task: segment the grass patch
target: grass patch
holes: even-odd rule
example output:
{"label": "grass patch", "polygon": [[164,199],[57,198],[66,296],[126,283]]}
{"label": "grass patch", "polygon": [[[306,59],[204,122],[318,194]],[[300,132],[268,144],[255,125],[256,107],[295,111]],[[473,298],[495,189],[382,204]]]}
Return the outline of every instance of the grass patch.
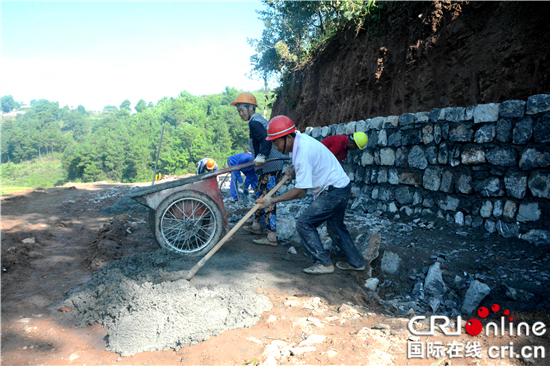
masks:
{"label": "grass patch", "polygon": [[0,174],[2,179],[1,184],[1,194],[11,193],[28,188],[47,188],[62,185],[66,182],[66,173],[63,168],[61,162],[57,160],[42,161],[38,160],[24,162],[19,164],[7,163],[1,165],[1,170]]}
{"label": "grass patch", "polygon": [[0,190],[0,194],[2,195],[7,194],[14,193],[30,189],[33,189],[30,187],[1,187]]}

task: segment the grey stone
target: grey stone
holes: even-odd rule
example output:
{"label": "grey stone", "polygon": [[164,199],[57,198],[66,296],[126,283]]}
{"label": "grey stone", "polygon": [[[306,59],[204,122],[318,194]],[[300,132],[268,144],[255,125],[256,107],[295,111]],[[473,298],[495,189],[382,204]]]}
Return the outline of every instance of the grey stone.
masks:
{"label": "grey stone", "polygon": [[395,131],[397,132],[392,133],[389,137],[387,141],[387,145],[391,147],[400,147],[402,143],[402,138],[401,131],[399,130]]}
{"label": "grey stone", "polygon": [[494,202],[493,215],[495,218],[499,218],[503,213],[503,201],[498,200]]}
{"label": "grey stone", "polygon": [[520,204],[519,209],[517,216],[517,220],[520,222],[526,222],[535,221],[539,220],[541,215],[541,211],[537,202],[533,202],[531,203],[524,203]]}
{"label": "grey stone", "polygon": [[502,182],[499,178],[495,177],[491,177],[476,183],[474,187],[474,190],[479,193],[483,197],[500,197],[504,195],[503,186]]}
{"label": "grey stone", "polygon": [[435,203],[433,198],[427,197],[423,200],[422,206],[429,208],[433,207]]}
{"label": "grey stone", "polygon": [[323,126],[321,132],[321,136],[324,138],[328,136],[330,131],[330,127],[328,126]]}
{"label": "grey stone", "polygon": [[397,128],[399,124],[398,117],[399,116],[386,116],[383,125],[384,130],[385,129],[392,129]]}
{"label": "grey stone", "polygon": [[535,123],[534,132],[534,139],[536,143],[546,143],[550,142],[550,113],[546,113]]}
{"label": "grey stone", "polygon": [[438,163],[442,165],[446,165],[448,163],[448,159],[449,149],[447,143],[446,144],[445,142],[441,144],[439,148],[438,159]]}
{"label": "grey stone", "polygon": [[322,128],[320,127],[316,127],[312,129],[311,136],[316,139],[320,137],[322,137]]}
{"label": "grey stone", "polygon": [[356,132],[356,122],[354,121],[347,123],[346,128],[345,134],[347,135],[351,135]]}
{"label": "grey stone", "polygon": [[404,212],[407,216],[411,216],[413,213],[413,209],[411,207],[407,206],[403,206],[402,208],[401,206],[400,212]]}
{"label": "grey stone", "polygon": [[515,166],[517,162],[517,154],[515,150],[506,148],[493,147],[488,149],[488,151],[484,154],[488,162],[493,165],[510,167]]}
{"label": "grey stone", "polygon": [[528,148],[522,152],[521,157],[519,163],[519,167],[523,170],[531,170],[535,168],[544,168],[550,166],[550,153],[540,151],[534,148]]}
{"label": "grey stone", "polygon": [[440,190],[447,193],[452,193],[453,189],[453,182],[454,184],[453,177],[454,179],[452,172],[449,170],[445,170],[442,176]]}
{"label": "grey stone", "polygon": [[380,168],[378,172],[378,176],[377,181],[379,184],[386,183],[388,182],[388,173],[386,168]]}
{"label": "grey stone", "polygon": [[550,111],[550,95],[546,94],[540,94],[538,95],[532,96],[528,98],[526,106],[526,114],[530,115]]}
{"label": "grey stone", "polygon": [[384,147],[382,146],[387,146],[387,134],[386,130],[381,130],[378,135],[378,140],[377,142],[378,146]]}
{"label": "grey stone", "polygon": [[315,128],[311,127],[306,127],[305,132],[303,132],[307,135],[312,136],[312,130]]}
{"label": "grey stone", "polygon": [[466,108],[465,115],[465,120],[468,121],[473,120],[474,116],[474,114],[475,106],[469,106]]}
{"label": "grey stone", "polygon": [[421,202],[422,204],[422,197],[418,191],[417,190],[414,194],[413,199],[413,205],[415,206],[420,204]]}
{"label": "grey stone", "polygon": [[424,288],[426,293],[430,295],[442,295],[446,292],[447,288],[442,276],[443,271],[442,271],[440,262],[436,262],[429,268],[424,284]]}
{"label": "grey stone", "polygon": [[484,221],[481,217],[475,217],[472,222],[472,227],[475,228],[481,227],[483,225]]}
{"label": "grey stone", "polygon": [[393,202],[391,202],[388,206],[388,211],[392,213],[394,213],[398,211],[398,209],[395,203]]}
{"label": "grey stone", "polygon": [[466,215],[464,219],[464,224],[469,227],[473,225],[472,224],[473,219],[471,215]]}
{"label": "grey stone", "polygon": [[508,172],[504,178],[504,184],[508,195],[515,198],[522,199],[525,197],[527,186],[527,176],[520,173]]}
{"label": "grey stone", "polygon": [[490,217],[493,211],[493,204],[491,201],[487,200],[488,201],[485,201],[481,207],[480,212],[480,216],[484,218],[486,218]]}
{"label": "grey stone", "polygon": [[496,137],[497,141],[502,142],[508,142],[511,140],[512,136],[512,124],[510,120],[501,118],[497,121],[496,130]]}
{"label": "grey stone", "polygon": [[445,123],[441,125],[441,136],[442,140],[447,140],[449,135],[449,124],[447,123]]}
{"label": "grey stone", "polygon": [[337,127],[336,134],[341,135],[346,134],[346,124],[344,123],[340,123],[342,124],[338,124]]}
{"label": "grey stone", "polygon": [[409,149],[405,147],[401,147],[396,150],[396,156],[395,165],[399,167],[408,167],[408,157]]}
{"label": "grey stone", "polygon": [[399,178],[398,173],[396,169],[389,169],[388,172],[388,183],[395,185],[399,184]]}
{"label": "grey stone", "polygon": [[414,185],[422,185],[423,180],[421,172],[407,171],[403,171],[398,173],[399,180],[399,184]]}
{"label": "grey stone", "polygon": [[415,115],[411,113],[405,113],[399,117],[399,122],[400,126],[405,126],[410,125],[415,123]]}
{"label": "grey stone", "polygon": [[413,194],[410,189],[409,187],[400,187],[395,190],[395,198],[401,205],[413,203]]}
{"label": "grey stone", "polygon": [[461,155],[461,160],[462,164],[467,165],[477,165],[482,164],[486,162],[485,154],[482,148],[480,147],[472,147],[464,150]]}
{"label": "grey stone", "polygon": [[508,218],[509,219],[514,219],[517,209],[517,204],[513,201],[509,200],[505,202],[503,213],[504,217]]}
{"label": "grey stone", "polygon": [[370,120],[370,126],[372,129],[379,130],[382,128],[385,118],[383,117],[377,117]]}
{"label": "grey stone", "polygon": [[374,161],[374,159],[373,154],[369,151],[364,150],[361,156],[361,165],[364,166],[372,165]]}
{"label": "grey stone", "polygon": [[430,122],[430,113],[428,112],[417,112],[415,115],[415,119],[416,123],[421,123],[421,124]]}
{"label": "grey stone", "polygon": [[531,230],[525,234],[521,234],[521,239],[523,239],[531,243],[536,244],[550,244],[550,231],[537,229],[533,229]]}
{"label": "grey stone", "polygon": [[441,109],[435,108],[429,112],[429,117],[431,122],[435,122],[445,120],[445,109]]}
{"label": "grey stone", "polygon": [[377,183],[378,179],[378,169],[373,167],[371,171],[371,177],[370,182],[373,183]]}
{"label": "grey stone", "polygon": [[369,130],[367,148],[365,149],[371,150],[375,148],[377,144],[378,138],[378,131],[371,130],[370,132]]}
{"label": "grey stone", "polygon": [[375,187],[372,191],[371,196],[372,199],[377,200],[379,197],[379,188]]}
{"label": "grey stone", "polygon": [[465,222],[464,221],[464,214],[460,211],[459,211],[454,215],[455,223],[459,226],[464,226]]}
{"label": "grey stone", "polygon": [[531,117],[527,117],[517,122],[513,130],[513,143],[516,144],[523,145],[528,143],[533,133],[533,120]]}
{"label": "grey stone", "polygon": [[496,225],[496,228],[499,234],[505,238],[518,237],[519,237],[519,227],[517,224],[504,222],[499,220]]}
{"label": "grey stone", "polygon": [[377,278],[370,278],[366,280],[365,285],[366,288],[372,291],[375,291],[379,283],[379,279]]}
{"label": "grey stone", "polygon": [[383,255],[381,261],[381,268],[382,272],[390,274],[395,274],[399,269],[400,264],[401,260],[398,254],[394,253],[390,251],[386,250]]}
{"label": "grey stone", "polygon": [[423,177],[423,187],[426,189],[433,191],[438,191],[440,187],[441,183],[441,173],[439,168],[434,167],[430,167],[425,170]]}
{"label": "grey stone", "polygon": [[382,187],[380,190],[379,199],[386,202],[394,200],[394,195],[392,190],[391,189]]}
{"label": "grey stone", "polygon": [[402,145],[406,146],[409,145],[417,145],[421,143],[422,141],[422,133],[420,129],[411,129],[413,130],[402,131]]}
{"label": "grey stone", "polygon": [[411,167],[415,168],[422,169],[422,170],[426,168],[428,164],[423,148],[417,145],[418,146],[414,146],[408,156],[408,165]]}
{"label": "grey stone", "polygon": [[449,107],[445,109],[445,118],[447,121],[454,122],[460,122],[465,120],[465,113],[466,109],[463,107]]}
{"label": "grey stone", "polygon": [[531,173],[531,174],[528,180],[528,186],[533,196],[537,197],[546,198],[550,198],[550,171],[538,171]]}
{"label": "grey stone", "polygon": [[454,167],[460,165],[460,160],[459,160],[461,153],[461,151],[460,146],[456,145],[450,149],[449,154],[450,161],[450,165]]}
{"label": "grey stone", "polygon": [[426,149],[425,154],[428,163],[433,165],[437,164],[437,154],[438,156],[437,147],[435,146],[431,146]]}
{"label": "grey stone", "polygon": [[360,182],[364,181],[365,175],[365,169],[361,166],[357,166],[354,175],[355,181]]}
{"label": "grey stone", "polygon": [[468,124],[463,123],[449,130],[449,141],[454,142],[468,142],[472,140],[473,132],[472,128],[471,128],[470,124]]}
{"label": "grey stone", "polygon": [[466,194],[470,194],[473,192],[472,183],[472,178],[470,175],[466,175],[462,174],[459,178],[457,182],[457,190],[461,193]]}
{"label": "grey stone", "polygon": [[470,284],[465,296],[461,309],[463,314],[470,314],[474,312],[477,308],[481,302],[491,291],[489,286],[474,279]]}
{"label": "grey stone", "polygon": [[496,135],[496,129],[495,124],[485,124],[480,127],[475,133],[474,138],[474,142],[479,143],[485,143],[492,142],[494,139]]}
{"label": "grey stone", "polygon": [[484,225],[487,232],[491,233],[495,233],[496,231],[496,226],[495,222],[490,220],[486,220]]}
{"label": "grey stone", "polygon": [[383,165],[389,166],[393,166],[395,162],[395,151],[391,148],[384,148],[380,150],[380,164]]}
{"label": "grey stone", "polygon": [[514,118],[520,118],[524,116],[525,112],[525,108],[526,102],[521,100],[508,100],[501,103],[499,107],[499,114],[501,117]]}
{"label": "grey stone", "polygon": [[433,130],[433,126],[432,124],[428,124],[422,128],[422,139],[424,144],[427,145],[431,143],[434,139]]}
{"label": "grey stone", "polygon": [[445,201],[439,200],[438,205],[442,210],[449,211],[456,211],[457,208],[460,202],[461,201],[457,198],[452,196],[446,196]]}
{"label": "grey stone", "polygon": [[477,105],[474,110],[474,123],[492,122],[496,122],[498,120],[499,108],[499,104],[491,103],[487,104]]}
{"label": "grey stone", "polygon": [[367,128],[367,123],[363,120],[361,120],[356,122],[356,132],[366,132]]}
{"label": "grey stone", "polygon": [[433,131],[434,141],[437,145],[438,144],[441,142],[442,136],[441,126],[436,124],[434,127]]}

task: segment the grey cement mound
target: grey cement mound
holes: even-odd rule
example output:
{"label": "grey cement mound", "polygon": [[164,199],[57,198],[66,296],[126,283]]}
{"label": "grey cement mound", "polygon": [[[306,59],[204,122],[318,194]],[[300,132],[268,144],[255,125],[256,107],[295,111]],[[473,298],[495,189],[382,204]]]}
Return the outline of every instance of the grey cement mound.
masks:
{"label": "grey cement mound", "polygon": [[107,350],[118,353],[122,356],[129,356],[138,352],[158,350],[177,349],[207,340],[211,335],[218,335],[226,330],[252,326],[258,322],[262,312],[271,310],[272,304],[265,296],[256,294],[250,290],[217,286],[218,287],[194,286],[184,279],[171,282],[162,281],[164,268],[176,255],[181,261],[181,256],[162,250],[152,253],[138,254],[110,263],[95,273],[87,284],[68,291],[65,306],[77,308],[78,326],[83,326],[99,323],[108,328],[108,345]]}
{"label": "grey cement mound", "polygon": [[113,216],[125,213],[139,213],[141,212],[146,213],[150,210],[148,208],[138,203],[134,200],[128,197],[124,197],[114,202],[111,206],[101,209],[100,212],[101,214],[109,216]]}

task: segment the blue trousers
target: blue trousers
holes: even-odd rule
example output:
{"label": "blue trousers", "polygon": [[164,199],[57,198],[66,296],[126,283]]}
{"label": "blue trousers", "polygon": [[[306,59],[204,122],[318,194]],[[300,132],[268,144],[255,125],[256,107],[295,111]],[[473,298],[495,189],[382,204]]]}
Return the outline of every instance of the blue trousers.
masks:
{"label": "blue trousers", "polygon": [[321,193],[299,218],[296,224],[297,230],[309,258],[315,264],[322,264],[326,266],[332,265],[330,257],[324,248],[319,236],[317,229],[323,222],[327,221],[327,230],[335,245],[339,247],[344,252],[348,263],[356,267],[360,267],[365,265],[365,260],[355,246],[348,231],[344,222],[344,217],[346,208],[351,195],[351,183],[345,188],[331,188]]}
{"label": "blue trousers", "polygon": [[[258,184],[258,178],[253,167],[249,167],[240,171],[235,171],[231,173],[230,192],[231,198],[235,201],[239,200],[237,191],[238,191],[237,184],[243,182],[241,175],[241,171],[245,175],[244,188],[250,187],[254,190]],[[228,157],[228,165],[229,167],[247,163],[252,162],[252,154],[242,153]],[[249,192],[245,188],[244,193]]]}

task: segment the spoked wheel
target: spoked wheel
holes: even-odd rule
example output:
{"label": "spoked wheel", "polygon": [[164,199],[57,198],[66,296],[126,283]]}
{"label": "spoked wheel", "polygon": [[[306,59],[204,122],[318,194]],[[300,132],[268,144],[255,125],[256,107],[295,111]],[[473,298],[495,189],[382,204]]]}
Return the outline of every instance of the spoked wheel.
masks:
{"label": "spoked wheel", "polygon": [[219,241],[223,231],[223,224],[221,212],[213,200],[203,193],[192,191],[181,191],[166,198],[158,207],[155,214],[155,235],[158,242],[161,246],[179,253],[192,256],[205,254]]}

